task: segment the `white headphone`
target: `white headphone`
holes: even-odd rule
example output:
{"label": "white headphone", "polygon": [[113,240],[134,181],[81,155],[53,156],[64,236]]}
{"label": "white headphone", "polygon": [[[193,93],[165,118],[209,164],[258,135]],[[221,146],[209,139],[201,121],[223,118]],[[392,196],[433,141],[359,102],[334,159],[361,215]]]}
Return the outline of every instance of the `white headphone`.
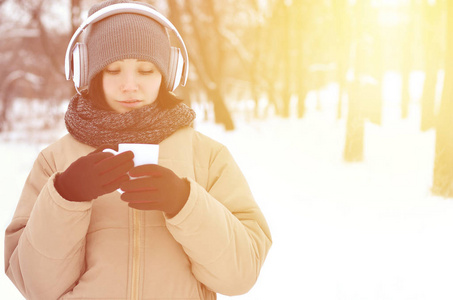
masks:
{"label": "white headphone", "polygon": [[88,61],[87,46],[83,43],[78,43],[74,44],[79,35],[85,30],[87,26],[113,15],[125,13],[133,13],[145,16],[156,21],[164,27],[170,29],[177,37],[182,48],[182,52],[178,47],[171,47],[170,56],[167,90],[173,91],[180,85],[185,86],[188,77],[189,63],[187,50],[184,41],[175,27],[171,22],[160,13],[145,5],[130,3],[118,3],[103,8],[89,16],[79,27],[75,32],[70,41],[67,48],[65,58],[65,74],[67,80],[73,79],[77,93],[80,93],[79,89],[82,89],[88,86]]}

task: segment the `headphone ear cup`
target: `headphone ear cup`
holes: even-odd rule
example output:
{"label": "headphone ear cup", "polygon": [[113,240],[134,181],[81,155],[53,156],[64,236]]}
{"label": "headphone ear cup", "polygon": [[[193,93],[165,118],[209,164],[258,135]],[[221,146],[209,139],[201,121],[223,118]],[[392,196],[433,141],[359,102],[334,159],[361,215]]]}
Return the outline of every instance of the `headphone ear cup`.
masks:
{"label": "headphone ear cup", "polygon": [[182,70],[184,65],[184,60],[181,54],[181,52],[179,48],[175,47],[171,47],[170,54],[169,70],[168,74],[168,78],[167,89],[170,91],[174,91],[179,85],[181,81],[182,74]]}
{"label": "headphone ear cup", "polygon": [[74,48],[73,53],[73,78],[74,84],[76,88],[83,88],[88,86],[88,54],[86,45],[82,43],[77,43]]}

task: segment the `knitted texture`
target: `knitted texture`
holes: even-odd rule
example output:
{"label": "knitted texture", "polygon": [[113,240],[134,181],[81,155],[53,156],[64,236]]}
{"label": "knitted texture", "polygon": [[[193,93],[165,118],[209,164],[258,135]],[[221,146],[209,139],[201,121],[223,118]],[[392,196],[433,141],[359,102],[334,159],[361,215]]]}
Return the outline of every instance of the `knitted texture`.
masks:
{"label": "knitted texture", "polygon": [[[163,77],[163,81],[166,86],[168,79],[168,71],[170,56],[170,42],[165,28],[149,17],[132,13],[120,13],[101,20],[90,25],[87,30],[85,37],[85,44],[87,45],[88,59],[88,82],[91,82],[94,76],[101,71],[108,65],[118,60],[127,59],[136,59],[150,61],[158,68]],[[133,1],[123,0],[108,0],[92,6],[89,11],[89,15],[103,8],[113,4],[124,3],[133,3],[147,6],[153,8],[149,5]]]}
{"label": "knitted texture", "polygon": [[99,109],[94,106],[92,101],[84,96],[76,94],[70,101],[65,117],[65,123],[69,133],[76,139],[81,142],[97,148],[102,145],[115,145],[121,143],[139,143],[158,144],[177,130],[183,127],[190,126],[195,118],[195,112],[185,104],[180,103],[171,108],[162,108],[155,102],[149,105],[121,114],[114,111],[108,111]]}

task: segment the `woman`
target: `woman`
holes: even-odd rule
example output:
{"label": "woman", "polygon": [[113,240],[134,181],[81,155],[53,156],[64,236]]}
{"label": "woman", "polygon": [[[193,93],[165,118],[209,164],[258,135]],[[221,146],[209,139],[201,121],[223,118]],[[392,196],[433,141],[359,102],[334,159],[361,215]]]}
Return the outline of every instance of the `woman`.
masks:
{"label": "woman", "polygon": [[[195,116],[194,112],[174,97],[169,88],[170,43],[164,26],[147,16],[128,12],[116,14],[89,25],[85,40],[88,56],[88,89],[72,98],[65,117],[68,134],[42,151],[37,158],[26,182],[13,219],[5,234],[5,272],[27,299],[216,299],[216,293],[234,295],[247,292],[254,284],[271,244],[270,233],[265,220],[253,198],[244,177],[228,151],[224,146],[197,132],[190,126]],[[133,167],[131,151],[115,155],[103,152],[106,146],[121,143],[140,143],[159,144],[159,164]],[[89,15],[118,3],[138,3],[126,0],[102,2],[91,7]],[[116,192],[120,187],[124,194]]]}

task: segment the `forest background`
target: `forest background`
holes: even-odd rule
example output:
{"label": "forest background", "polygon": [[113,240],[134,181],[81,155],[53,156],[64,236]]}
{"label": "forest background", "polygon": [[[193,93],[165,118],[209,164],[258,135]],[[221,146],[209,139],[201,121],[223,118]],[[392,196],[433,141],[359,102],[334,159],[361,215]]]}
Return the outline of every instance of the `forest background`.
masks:
{"label": "forest background", "polygon": [[[305,118],[307,95],[332,83],[336,83],[336,119],[346,119],[346,131],[343,155],[345,161],[362,161],[366,121],[380,125],[383,119],[383,77],[390,72],[397,72],[401,87],[394,97],[395,110],[403,120],[409,116],[411,104],[419,105],[419,130],[436,130],[436,146],[432,193],[447,197],[453,197],[453,97],[449,82],[453,66],[452,23],[448,17],[453,3],[443,0],[405,0],[393,1],[363,0],[359,1],[343,0],[292,0],[202,1],[154,0],[149,2],[164,13],[180,31],[187,45],[191,62],[189,84],[176,92],[190,103],[202,104],[205,118],[212,117],[227,130],[235,129],[235,116],[245,114],[247,118],[264,119],[274,116]],[[74,93],[72,82],[65,81],[63,57],[70,37],[86,16],[88,8],[96,1],[0,0],[0,33],[2,37],[0,48],[0,132],[20,130],[26,134],[44,127],[51,127],[62,119],[62,107]],[[423,75],[422,96],[414,100],[410,82],[415,70]],[[41,121],[30,122],[30,112]]]}

